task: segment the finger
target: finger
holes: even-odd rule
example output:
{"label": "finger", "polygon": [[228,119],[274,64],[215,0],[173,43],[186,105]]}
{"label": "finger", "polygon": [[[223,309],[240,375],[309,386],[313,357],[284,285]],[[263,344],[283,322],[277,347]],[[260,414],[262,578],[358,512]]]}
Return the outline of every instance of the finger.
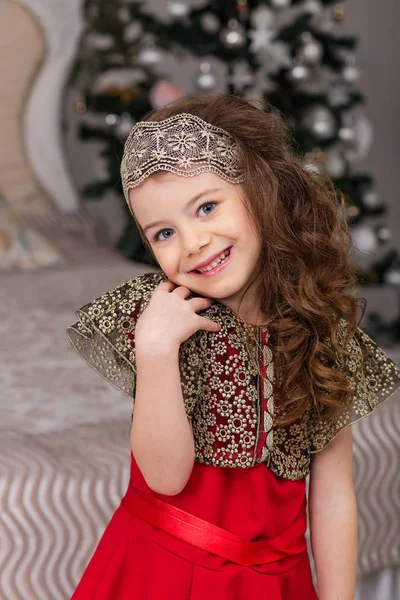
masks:
{"label": "finger", "polygon": [[204,317],[199,316],[200,322],[199,320],[200,325],[199,328],[208,331],[213,332],[217,332],[221,329],[221,325]]}
{"label": "finger", "polygon": [[176,294],[182,297],[183,298],[187,298],[192,292],[190,289],[184,286],[178,286],[173,290],[175,294]]}
{"label": "finger", "polygon": [[210,298],[196,297],[189,300],[188,301],[188,302],[192,307],[195,312],[200,311],[198,310],[203,310],[210,307],[212,303],[212,301]]}
{"label": "finger", "polygon": [[168,291],[172,291],[176,286],[176,284],[170,280],[169,279],[165,281],[164,281],[157,285],[155,289],[159,289]]}

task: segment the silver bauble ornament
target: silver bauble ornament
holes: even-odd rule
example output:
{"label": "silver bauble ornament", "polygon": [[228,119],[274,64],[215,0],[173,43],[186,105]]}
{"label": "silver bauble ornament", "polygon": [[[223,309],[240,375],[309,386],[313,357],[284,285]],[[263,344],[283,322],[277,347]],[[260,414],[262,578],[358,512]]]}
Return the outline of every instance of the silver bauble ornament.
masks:
{"label": "silver bauble ornament", "polygon": [[177,20],[185,18],[189,12],[189,5],[184,1],[174,0],[168,1],[167,8],[169,13],[172,18]]}
{"label": "silver bauble ornament", "polygon": [[208,12],[201,15],[200,21],[202,29],[208,33],[215,33],[219,30],[220,26],[220,21],[214,13]]}
{"label": "silver bauble ornament", "polygon": [[355,136],[354,144],[346,150],[346,156],[349,161],[359,161],[365,158],[369,151],[373,140],[373,132],[372,127],[369,121],[363,113],[356,113],[349,122],[343,122],[343,126],[350,126],[353,130],[354,128]]}
{"label": "silver bauble ornament", "polygon": [[268,52],[270,48],[272,43],[272,39],[276,36],[276,31],[271,29],[253,29],[248,31],[248,35],[251,40],[250,47],[250,51],[254,53],[260,53],[264,54]]}
{"label": "silver bauble ornament", "polygon": [[340,152],[336,150],[327,151],[324,166],[327,172],[331,178],[336,179],[340,178],[345,174],[346,168],[346,162]]}
{"label": "silver bauble ornament", "polygon": [[377,248],[377,237],[375,231],[371,226],[365,225],[358,225],[351,228],[351,232],[353,244],[356,249],[362,252],[375,252]]}
{"label": "silver bauble ornament", "polygon": [[384,275],[384,279],[387,284],[394,287],[400,287],[400,269],[398,268],[393,267],[386,271]]}
{"label": "silver bauble ornament", "polygon": [[85,47],[92,48],[100,50],[110,50],[114,45],[114,40],[111,35],[92,32],[87,35],[85,41]]}
{"label": "silver bauble ornament", "polygon": [[310,24],[313,29],[323,33],[334,33],[335,27],[335,23],[331,17],[327,17],[324,7],[321,11],[318,11],[311,15],[311,19]]}
{"label": "silver bauble ornament", "polygon": [[351,127],[347,126],[343,126],[339,129],[338,134],[338,136],[341,141],[345,145],[350,147],[354,145],[356,141],[356,134],[355,130]]}
{"label": "silver bauble ornament", "polygon": [[349,55],[346,59],[346,63],[341,71],[341,75],[343,79],[346,83],[351,84],[357,82],[360,76],[360,72],[358,67],[356,63],[356,59],[354,55]]}
{"label": "silver bauble ornament", "polygon": [[318,64],[321,60],[323,55],[323,48],[321,43],[316,40],[312,35],[308,33],[302,35],[302,44],[298,50],[297,57],[303,62],[310,65],[314,65]]}
{"label": "silver bauble ornament", "polygon": [[323,8],[321,4],[318,0],[306,0],[302,6],[302,10],[307,13],[314,15],[321,13]]}
{"label": "silver bauble ornament", "polygon": [[275,10],[279,11],[288,9],[291,5],[291,0],[270,0],[270,6]]}
{"label": "silver bauble ornament", "polygon": [[342,76],[344,80],[348,83],[353,83],[357,82],[360,76],[360,72],[357,66],[353,65],[349,65],[344,67],[342,71]]}
{"label": "silver bauble ornament", "polygon": [[226,47],[231,49],[240,48],[244,46],[246,42],[246,34],[244,29],[236,19],[230,19],[228,22],[227,27],[223,29],[220,36],[222,41]]}
{"label": "silver bauble ornament", "polygon": [[277,19],[276,13],[263,4],[260,4],[259,6],[250,12],[249,18],[251,25],[253,29],[270,29],[274,27],[276,23]]}
{"label": "silver bauble ornament", "polygon": [[196,83],[198,89],[204,91],[212,91],[216,87],[217,81],[216,75],[213,73],[212,68],[210,63],[204,60],[200,65],[199,69],[200,73],[197,78]]}
{"label": "silver bauble ornament", "polygon": [[127,67],[125,68],[121,68],[109,70],[102,73],[97,77],[93,85],[93,88],[96,93],[101,93],[111,87],[123,88],[125,89],[135,87],[142,82],[148,79],[144,70],[132,67]]}
{"label": "silver bauble ornament", "polygon": [[374,210],[379,208],[383,205],[382,204],[380,197],[375,190],[371,189],[365,191],[362,195],[362,200],[363,204],[366,208],[370,210]]}
{"label": "silver bauble ornament", "polygon": [[380,226],[376,227],[376,234],[379,242],[383,244],[388,242],[391,238],[391,232],[387,227],[383,226]]}
{"label": "silver bauble ornament", "polygon": [[110,126],[114,126],[115,125],[119,122],[120,118],[119,115],[113,114],[114,113],[110,113],[106,115],[105,120],[106,124]]}
{"label": "silver bauble ornament", "polygon": [[299,84],[305,82],[310,78],[311,74],[310,68],[306,65],[301,63],[295,63],[290,69],[287,76],[290,81],[294,84]]}
{"label": "silver bauble ornament", "polygon": [[348,218],[352,219],[358,217],[358,216],[360,213],[360,211],[358,207],[354,205],[348,205],[347,203],[346,207],[346,211]]}
{"label": "silver bauble ornament", "polygon": [[302,122],[303,126],[311,132],[313,136],[320,140],[326,140],[334,136],[336,126],[336,122],[332,113],[324,106],[312,106],[305,110]]}
{"label": "silver bauble ornament", "polygon": [[148,43],[144,45],[139,52],[137,58],[138,63],[144,66],[151,66],[156,64],[162,59],[162,55],[159,49],[153,44]]}
{"label": "silver bauble ornament", "polygon": [[126,26],[124,30],[124,38],[126,42],[130,43],[135,41],[139,39],[143,31],[142,27],[140,23],[136,21],[133,21]]}

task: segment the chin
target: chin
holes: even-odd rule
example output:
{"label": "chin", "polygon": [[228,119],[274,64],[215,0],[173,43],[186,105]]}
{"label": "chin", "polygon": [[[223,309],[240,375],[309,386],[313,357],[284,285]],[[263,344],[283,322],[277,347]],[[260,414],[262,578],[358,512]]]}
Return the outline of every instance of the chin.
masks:
{"label": "chin", "polygon": [[[217,300],[229,299],[239,293],[244,287],[247,281],[247,279],[244,280],[244,282],[239,281],[233,282],[231,277],[229,281],[221,281],[213,283],[206,281],[200,285],[195,286],[196,288],[196,292],[207,297],[213,298]],[[193,285],[190,289],[194,289]]]}

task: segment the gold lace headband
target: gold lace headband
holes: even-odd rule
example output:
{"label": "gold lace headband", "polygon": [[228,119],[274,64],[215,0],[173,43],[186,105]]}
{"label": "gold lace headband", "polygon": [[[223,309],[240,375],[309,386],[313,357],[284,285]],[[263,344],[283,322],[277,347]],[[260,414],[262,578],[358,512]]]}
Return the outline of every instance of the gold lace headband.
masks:
{"label": "gold lace headband", "polygon": [[128,193],[130,189],[139,185],[143,180],[154,172],[162,170],[166,170],[185,177],[192,177],[203,172],[212,172],[232,183],[239,183],[244,181],[244,175],[239,163],[237,146],[231,135],[221,128],[212,125],[197,116],[187,113],[182,113],[161,121],[140,121],[132,129],[125,143],[121,167],[121,173],[124,195],[129,207]]}

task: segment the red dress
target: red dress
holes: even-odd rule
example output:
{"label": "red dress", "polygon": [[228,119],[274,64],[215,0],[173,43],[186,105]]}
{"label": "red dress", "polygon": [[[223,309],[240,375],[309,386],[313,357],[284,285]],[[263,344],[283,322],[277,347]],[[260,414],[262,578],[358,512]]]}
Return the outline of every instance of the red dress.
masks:
{"label": "red dress", "polygon": [[[202,549],[155,527],[127,510],[123,500],[115,512],[102,537],[71,600],[314,600],[318,599],[313,583],[307,551],[272,562],[244,566]],[[191,477],[181,493],[173,496],[159,494],[149,489],[131,453],[131,486],[163,501],[248,540],[256,541],[277,536],[292,526],[299,517],[306,517],[306,498],[305,479],[293,481],[277,476],[262,463],[247,469],[222,468],[195,462]]]}
{"label": "red dress", "polygon": [[[239,433],[244,413],[239,412],[231,422],[238,432],[228,442],[237,449],[229,455],[240,464],[243,459],[246,468],[207,464],[210,448],[207,444],[211,437],[214,458],[224,457],[227,441],[200,427],[196,459],[190,478],[182,492],[174,496],[159,494],[149,488],[131,452],[131,477],[127,492],[108,525],[93,555],[71,600],[318,600],[313,582],[304,534],[307,526],[305,478],[292,479],[281,477],[266,465],[263,459],[271,435],[272,419],[270,415],[272,392],[271,356],[267,346],[268,332],[260,329],[259,334],[264,350],[261,357],[263,386],[257,386],[261,412],[260,424],[254,444],[249,451],[247,446],[252,439],[252,430]],[[244,390],[249,395],[250,382],[238,359],[241,348],[234,337],[224,339],[222,345],[216,340],[215,353],[209,353],[213,364],[225,365],[231,360],[230,382],[225,374],[223,384],[231,385],[235,381],[236,398],[243,400]],[[211,376],[203,390],[203,395],[218,383]],[[216,408],[216,419],[223,422],[222,433],[228,430],[225,419]],[[228,410],[226,400],[218,396],[222,412]],[[246,423],[254,423],[253,413],[246,413]]]}

